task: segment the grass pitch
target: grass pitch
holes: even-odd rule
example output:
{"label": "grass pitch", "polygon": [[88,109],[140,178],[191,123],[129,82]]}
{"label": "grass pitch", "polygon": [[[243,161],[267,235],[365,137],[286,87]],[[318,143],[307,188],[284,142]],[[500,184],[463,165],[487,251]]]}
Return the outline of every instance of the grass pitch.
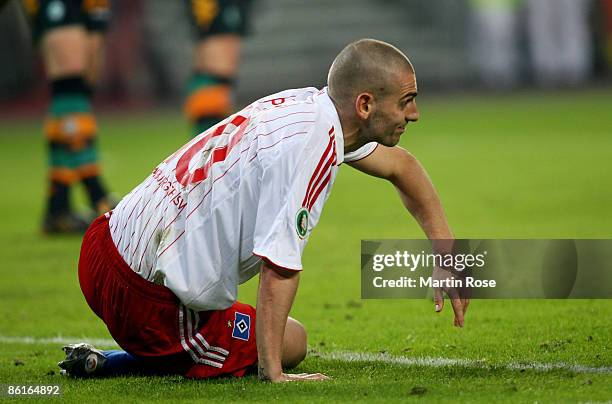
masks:
{"label": "grass pitch", "polygon": [[[39,121],[0,121],[2,227],[0,231],[0,384],[61,384],[62,400],[74,402],[105,401],[270,401],[303,402],[429,400],[536,402],[612,401],[612,300],[482,300],[471,302],[465,329],[453,329],[450,305],[437,316],[430,300],[360,301],[360,239],[422,237],[422,233],[401,206],[392,186],[343,166],[319,224],[311,238],[304,257],[304,271],[292,314],[307,326],[312,353],[296,371],[322,372],[334,377],[329,383],[265,385],[253,378],[192,381],[176,377],[156,378],[134,377],[99,380],[75,380],[59,377],[55,363],[62,358],[61,339],[109,339],[103,323],[87,308],[78,285],[76,270],[80,240],[72,237],[46,238],[39,233],[44,194],[45,152]],[[457,238],[612,238],[612,137],[612,94],[592,91],[540,95],[524,94],[486,99],[472,97],[420,100],[421,122],[410,126],[401,144],[413,152],[427,168],[441,196]],[[103,115],[100,120],[102,153],[106,177],[113,190],[122,195],[141,181],[161,159],[184,143],[188,130],[179,114],[172,112],[129,115]],[[255,304],[256,278],[240,289],[240,300]]]}

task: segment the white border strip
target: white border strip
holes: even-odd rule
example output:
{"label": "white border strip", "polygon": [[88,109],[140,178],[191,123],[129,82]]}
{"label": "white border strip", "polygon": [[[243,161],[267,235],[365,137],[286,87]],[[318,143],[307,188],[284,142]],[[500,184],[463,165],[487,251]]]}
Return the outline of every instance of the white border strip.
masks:
{"label": "white border strip", "polygon": [[394,356],[382,353],[364,353],[345,351],[337,351],[325,353],[312,352],[311,355],[328,360],[335,360],[345,362],[369,362],[382,363],[405,366],[439,367],[458,366],[473,368],[485,368],[489,367],[501,369],[514,370],[533,370],[542,372],[546,372],[558,370],[564,370],[576,373],[612,373],[612,367],[606,366],[598,367],[594,367],[576,364],[570,364],[562,362],[556,363],[540,363],[536,362],[518,363],[514,362],[507,364],[488,364],[484,361],[461,359],[454,359],[437,357],[410,357]]}
{"label": "white border strip", "polygon": [[[486,368],[490,365],[494,368],[512,370],[532,370],[542,372],[561,370],[570,371],[576,373],[590,373],[605,374],[612,373],[612,366],[595,367],[561,362],[557,363],[541,363],[537,362],[500,364],[488,364],[483,361],[462,359],[456,359],[437,357],[411,357],[395,356],[383,353],[363,353],[346,351],[318,352],[313,351],[308,354],[325,360],[334,360],[344,362],[357,362],[382,363],[402,366],[441,367],[458,366],[470,368]],[[117,347],[116,342],[111,339],[79,337],[67,337],[59,336],[47,338],[4,336],[0,335],[0,343],[5,344],[68,344],[78,342],[87,342],[100,347]]]}
{"label": "white border strip", "polygon": [[118,348],[117,344],[113,339],[105,338],[75,337],[64,337],[60,335],[53,337],[40,337],[42,338],[27,336],[23,337],[11,336],[4,336],[0,335],[0,343],[5,344],[68,344],[80,342],[85,342],[97,346],[108,348]]}

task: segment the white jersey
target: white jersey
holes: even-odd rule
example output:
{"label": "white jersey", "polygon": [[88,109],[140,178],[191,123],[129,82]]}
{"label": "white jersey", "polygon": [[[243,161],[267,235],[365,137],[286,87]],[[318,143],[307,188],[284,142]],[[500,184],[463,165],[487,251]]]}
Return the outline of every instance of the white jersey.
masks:
{"label": "white jersey", "polygon": [[246,281],[259,272],[262,257],[289,270],[302,270],[301,256],[309,235],[318,222],[325,202],[329,195],[340,164],[365,157],[377,147],[375,143],[368,144],[354,152],[344,155],[343,135],[338,115],[326,89],[305,88],[285,91],[258,100],[195,138],[158,165],[149,177],[125,197],[114,210],[110,220],[111,235],[117,249],[131,269],[145,279],[165,285],[186,305],[196,310],[214,310],[227,308],[236,300],[238,284]]}

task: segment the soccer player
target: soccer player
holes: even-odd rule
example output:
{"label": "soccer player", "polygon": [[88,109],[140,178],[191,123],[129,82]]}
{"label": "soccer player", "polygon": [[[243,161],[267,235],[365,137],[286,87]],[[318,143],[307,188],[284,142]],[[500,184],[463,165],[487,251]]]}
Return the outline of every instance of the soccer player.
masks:
{"label": "soccer player", "polygon": [[[110,212],[96,219],[84,237],[79,263],[79,281],[89,307],[104,321],[116,342],[125,350],[104,353],[84,344],[66,347],[67,359],[59,365],[72,374],[122,374],[129,370],[178,373],[195,379],[226,375],[242,376],[256,365],[261,381],[326,380],[323,374],[288,374],[282,365],[298,363],[306,354],[306,333],[300,324],[288,318],[302,270],[301,255],[318,220],[342,162],[373,176],[387,179],[398,189],[402,201],[430,239],[453,239],[439,199],[424,169],[412,155],[397,145],[408,124],[420,118],[416,103],[417,85],[413,66],[400,50],[384,42],[365,38],[348,45],[335,59],[328,74],[328,87],[288,90],[260,99],[193,139],[154,168],[151,174]],[[238,285],[260,273],[256,308],[236,301]],[[456,326],[463,326],[467,300],[452,298]],[[436,312],[443,308],[442,294],[436,291]]]}
{"label": "soccer player", "polygon": [[198,39],[194,50],[192,75],[187,84],[187,95],[184,105],[185,114],[193,126],[193,136],[203,132],[226,117],[233,112],[233,91],[240,59],[241,43],[247,28],[247,22],[249,14],[250,0],[189,0],[191,20],[197,31]]}
{"label": "soccer player", "polygon": [[69,193],[73,184],[80,182],[84,185],[93,209],[100,214],[112,208],[107,191],[101,179],[96,140],[98,128],[91,104],[92,89],[100,70],[103,35],[108,23],[109,13],[108,0],[22,0],[32,25],[33,39],[40,45],[47,76],[50,83],[51,97],[44,129],[48,144],[49,179],[47,207],[42,230],[47,233],[84,233],[89,223],[72,212],[69,201]]}

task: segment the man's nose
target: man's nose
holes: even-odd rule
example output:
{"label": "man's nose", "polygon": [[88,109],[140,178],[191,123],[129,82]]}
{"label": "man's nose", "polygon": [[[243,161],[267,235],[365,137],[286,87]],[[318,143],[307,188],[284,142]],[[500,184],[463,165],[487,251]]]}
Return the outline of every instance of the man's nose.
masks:
{"label": "man's nose", "polygon": [[406,122],[414,122],[418,121],[420,114],[415,100],[409,106],[406,112],[406,117],[405,115]]}

